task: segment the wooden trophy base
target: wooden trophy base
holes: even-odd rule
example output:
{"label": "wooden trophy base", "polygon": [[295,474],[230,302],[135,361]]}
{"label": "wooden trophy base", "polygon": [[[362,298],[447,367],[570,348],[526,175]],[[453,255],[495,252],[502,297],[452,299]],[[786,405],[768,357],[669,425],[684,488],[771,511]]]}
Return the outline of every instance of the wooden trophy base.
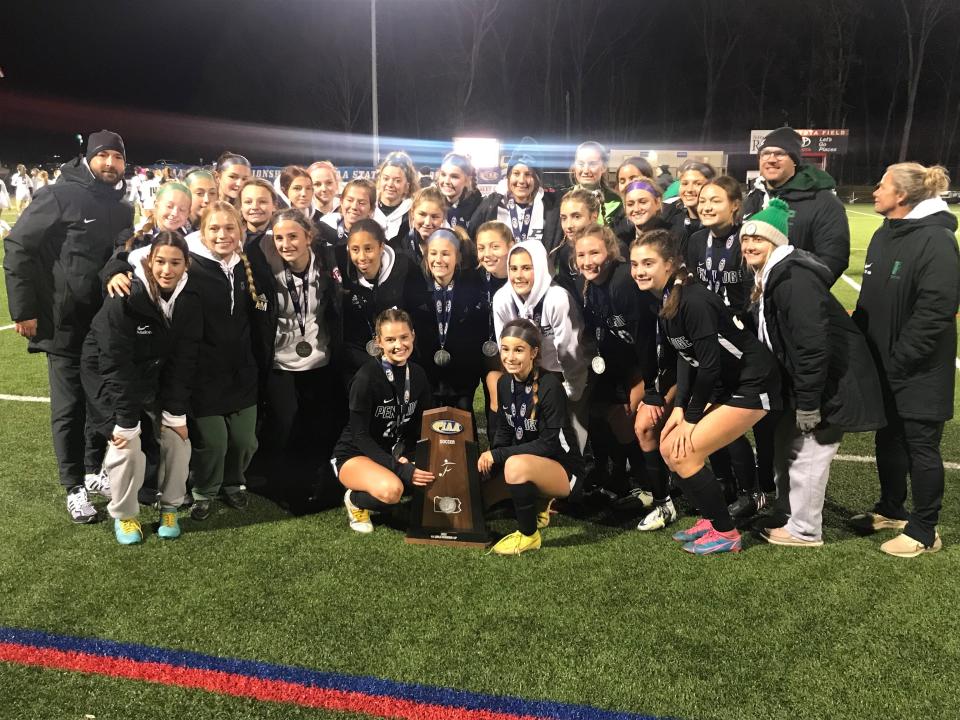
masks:
{"label": "wooden trophy base", "polygon": [[412,544],[439,545],[458,547],[484,548],[492,541],[484,520],[481,486],[477,468],[478,452],[477,444],[473,440],[472,418],[469,412],[447,407],[426,411],[423,416],[422,437],[416,447],[416,467],[433,472],[435,479],[428,487],[415,487],[410,510],[410,524],[405,541]]}

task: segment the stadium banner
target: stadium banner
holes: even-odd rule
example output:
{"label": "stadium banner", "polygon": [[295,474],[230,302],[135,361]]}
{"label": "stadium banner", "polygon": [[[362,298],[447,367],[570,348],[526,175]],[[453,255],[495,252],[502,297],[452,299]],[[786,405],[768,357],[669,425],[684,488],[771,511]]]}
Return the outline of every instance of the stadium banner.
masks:
{"label": "stadium banner", "polygon": [[[849,137],[849,129],[795,129],[802,138],[802,153],[820,153],[843,154],[847,152]],[[750,154],[757,154],[757,149],[764,139],[773,130],[767,129],[751,129],[749,150]]]}

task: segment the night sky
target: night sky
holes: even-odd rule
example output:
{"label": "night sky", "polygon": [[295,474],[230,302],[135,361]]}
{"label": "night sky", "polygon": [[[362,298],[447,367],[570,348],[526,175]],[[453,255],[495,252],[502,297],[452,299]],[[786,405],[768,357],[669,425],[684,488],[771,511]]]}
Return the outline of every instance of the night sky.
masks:
{"label": "night sky", "polygon": [[[479,134],[514,140],[528,134],[545,143],[597,139],[612,145],[705,147],[744,153],[751,127],[850,127],[851,151],[837,170],[852,178],[872,178],[880,166],[896,160],[906,107],[907,46],[900,0],[798,0],[788,3],[765,0],[643,0],[598,2],[590,0],[379,0],[377,4],[381,149],[416,148],[421,162],[438,161],[454,134]],[[36,163],[77,152],[76,135],[105,127],[119,131],[126,139],[130,162],[210,160],[225,148],[249,154],[254,163],[273,164],[328,158],[343,164],[369,164],[369,143],[347,143],[341,133],[363,136],[370,132],[370,0],[236,0],[168,2],[17,2],[5,6],[0,64],[0,161]],[[960,165],[960,9],[946,1],[948,11],[931,32],[917,96],[910,159]],[[486,29],[473,56],[470,43],[478,26]],[[929,0],[909,0],[918,13]],[[418,146],[413,139],[439,141]]]}

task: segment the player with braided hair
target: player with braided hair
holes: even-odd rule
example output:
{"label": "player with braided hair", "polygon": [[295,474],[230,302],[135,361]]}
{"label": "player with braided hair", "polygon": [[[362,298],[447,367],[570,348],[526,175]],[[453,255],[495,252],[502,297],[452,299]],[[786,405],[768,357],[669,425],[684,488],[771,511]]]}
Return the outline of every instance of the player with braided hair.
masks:
{"label": "player with braided hair", "polygon": [[549,524],[550,505],[553,499],[566,497],[577,492],[584,473],[582,460],[566,408],[566,394],[559,374],[543,370],[538,365],[541,342],[541,333],[534,323],[525,319],[514,319],[505,324],[500,335],[500,355],[506,372],[497,384],[501,418],[490,449],[478,458],[478,470],[489,478],[502,476],[513,499],[519,528],[499,541],[491,550],[498,555],[512,555],[541,548],[540,530]]}
{"label": "player with braided hair", "polygon": [[202,521],[209,515],[212,502],[221,492],[226,503],[237,509],[246,508],[247,500],[244,484],[244,473],[257,447],[256,434],[258,372],[251,337],[251,318],[253,313],[266,311],[267,303],[257,290],[249,260],[241,249],[243,222],[238,211],[229,202],[215,201],[206,208],[201,216],[199,236],[188,237],[192,261],[191,276],[201,297],[202,315],[195,320],[202,325],[201,351],[194,386],[190,435],[193,440],[193,506],[190,517]]}

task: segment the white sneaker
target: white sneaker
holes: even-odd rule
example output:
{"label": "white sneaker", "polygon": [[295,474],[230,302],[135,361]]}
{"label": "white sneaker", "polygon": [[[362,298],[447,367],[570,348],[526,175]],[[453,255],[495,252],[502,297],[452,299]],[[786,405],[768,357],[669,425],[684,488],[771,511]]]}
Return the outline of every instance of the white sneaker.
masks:
{"label": "white sneaker", "polygon": [[350,501],[351,490],[346,490],[344,497],[344,504],[348,515],[349,523],[349,527],[356,532],[366,534],[373,532],[374,527],[370,519],[370,515],[369,510],[358,508]]}
{"label": "white sneaker", "polygon": [[105,470],[101,470],[98,474],[89,473],[84,476],[84,485],[88,493],[97,494],[107,499],[111,499],[111,489],[108,476]]}
{"label": "white sneaker", "polygon": [[90,503],[86,488],[82,486],[77,486],[69,491],[67,495],[67,508],[73,522],[79,524],[91,523],[97,521],[97,509]]}
{"label": "white sneaker", "polygon": [[651,531],[661,529],[676,521],[678,517],[675,507],[671,499],[669,499],[662,505],[657,506],[637,525],[637,530],[642,531]]}

